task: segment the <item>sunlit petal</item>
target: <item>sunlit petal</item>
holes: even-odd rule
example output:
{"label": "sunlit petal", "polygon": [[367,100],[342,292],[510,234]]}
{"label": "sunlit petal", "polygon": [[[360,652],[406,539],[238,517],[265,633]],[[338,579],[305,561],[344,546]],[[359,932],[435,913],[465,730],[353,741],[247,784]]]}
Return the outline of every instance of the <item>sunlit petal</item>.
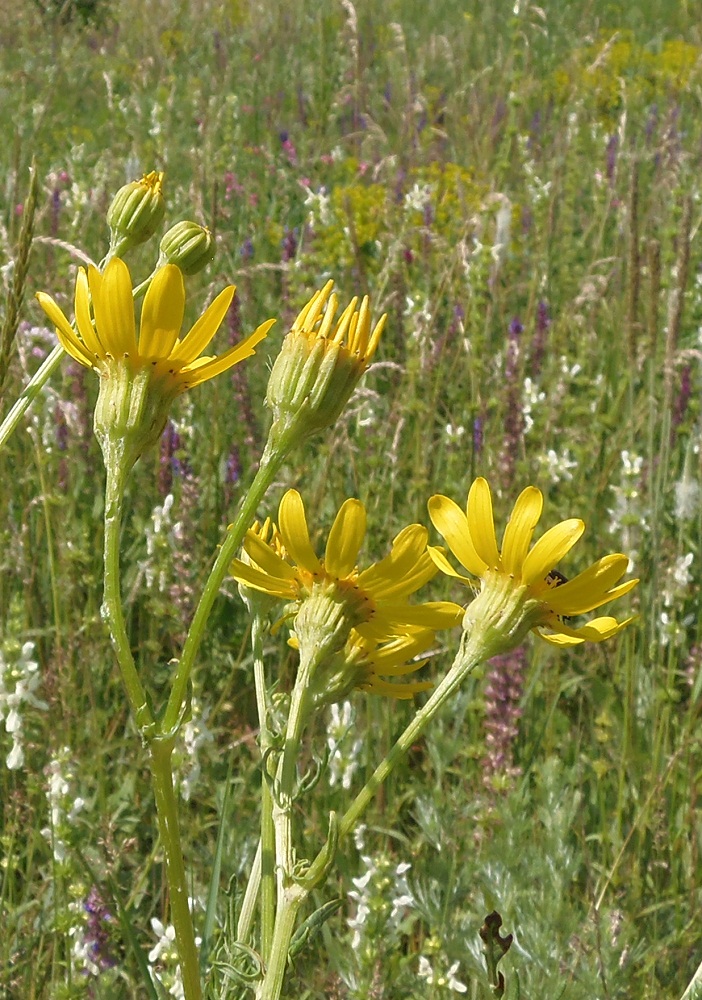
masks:
{"label": "sunlit petal", "polygon": [[427,551],[430,557],[440,571],[444,573],[460,580],[470,587],[477,587],[477,580],[462,575],[455,570],[448,561],[440,548],[431,546],[428,546]]}
{"label": "sunlit petal", "polygon": [[230,569],[231,574],[238,581],[249,587],[286,600],[294,599],[296,595],[296,588],[290,582],[272,577],[240,560],[234,560]]}
{"label": "sunlit petal", "polygon": [[235,286],[231,285],[222,290],[179,344],[173,353],[185,364],[188,364],[198,357],[211,341],[219,328],[229,308],[235,293]]}
{"label": "sunlit petal", "polygon": [[530,485],[518,497],[504,533],[501,554],[504,571],[515,576],[519,575],[530,545],[534,530],[541,516],[543,505],[543,498],[540,490]]}
{"label": "sunlit petal", "polygon": [[142,309],[139,342],[139,354],[144,359],[168,358],[177,339],[182,324],[185,305],[185,289],[183,275],[178,267],[168,264],[159,269],[148,287]]}
{"label": "sunlit petal", "polygon": [[304,507],[300,494],[295,490],[288,490],[281,500],[279,511],[279,531],[285,547],[292,561],[312,574],[322,574],[322,567],[311,545],[305,514]]}
{"label": "sunlit petal", "polygon": [[355,568],[366,531],[366,513],[363,504],[355,499],[347,499],[338,512],[329,534],[325,554],[325,568],[327,573],[342,578],[348,577]]}
{"label": "sunlit petal", "polygon": [[501,563],[496,541],[493,512],[490,488],[485,478],[479,477],[473,483],[469,492],[467,506],[467,520],[470,537],[478,557],[485,563],[486,567],[495,569],[499,567]]}
{"label": "sunlit petal", "polygon": [[36,297],[47,316],[55,326],[57,336],[62,346],[76,361],[85,366],[92,367],[94,360],[90,355],[85,346],[75,334],[69,322],[53,298],[44,292],[37,292]]}
{"label": "sunlit petal", "polygon": [[243,547],[253,563],[266,574],[288,581],[296,580],[296,573],[293,567],[272,550],[270,545],[264,541],[252,531],[248,531],[245,537]]}
{"label": "sunlit petal", "polygon": [[[241,361],[255,354],[255,348],[266,336],[276,320],[272,319],[260,325],[246,340],[230,349],[218,357],[213,359],[205,358],[196,360],[191,364],[183,368],[181,374],[185,384],[185,388],[191,388],[208,380],[232,367]],[[173,365],[179,367],[178,359],[174,358]]]}
{"label": "sunlit petal", "polygon": [[582,520],[573,518],[562,522],[547,530],[544,534],[536,543],[525,559],[522,574],[522,582],[527,585],[544,580],[548,574],[572,548],[581,536],[585,526]]}
{"label": "sunlit petal", "polygon": [[481,576],[488,568],[486,563],[478,554],[471,538],[466,515],[454,501],[442,495],[434,495],[428,502],[428,510],[430,518],[435,528],[443,537],[453,553],[459,561],[468,571],[476,576]]}
{"label": "sunlit petal", "polygon": [[87,275],[84,269],[80,268],[76,279],[75,300],[74,304],[75,308],[76,326],[84,342],[88,352],[92,357],[94,362],[97,359],[105,360],[105,351],[95,332],[91,318],[90,309],[90,295]]}
{"label": "sunlit petal", "polygon": [[117,359],[128,357],[136,360],[137,349],[133,294],[131,278],[127,265],[119,258],[113,257],[106,266],[102,275],[93,267],[89,267],[88,276],[96,327],[99,332],[99,339],[106,353]]}

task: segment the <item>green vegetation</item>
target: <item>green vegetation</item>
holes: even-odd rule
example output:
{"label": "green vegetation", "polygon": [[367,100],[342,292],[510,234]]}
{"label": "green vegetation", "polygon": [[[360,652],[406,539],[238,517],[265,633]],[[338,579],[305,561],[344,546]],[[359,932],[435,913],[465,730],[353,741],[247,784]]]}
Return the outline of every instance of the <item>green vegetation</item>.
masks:
{"label": "green vegetation", "polygon": [[[192,217],[215,233],[218,254],[208,270],[187,280],[190,323],[230,279],[239,291],[216,343],[220,352],[271,315],[280,319],[255,358],[180,398],[158,449],[141,458],[130,481],[122,542],[123,590],[130,645],[151,692],[163,691],[225,527],[255,473],[268,421],[263,402],[269,369],[292,319],[316,288],[333,276],[342,300],[364,291],[390,318],[374,363],[333,430],[292,454],[259,513],[272,516],[286,487],[299,488],[321,540],[344,499],[357,496],[368,508],[367,562],[381,558],[390,537],[411,520],[429,525],[425,501],[436,491],[462,502],[476,474],[491,480],[499,524],[529,482],[546,494],[545,524],[583,516],[588,532],[563,569],[570,577],[607,551],[626,552],[641,583],[627,601],[640,620],[610,642],[557,651],[534,639],[469,682],[385,787],[314,902],[344,901],[298,950],[287,996],[409,1000],[492,997],[479,930],[494,909],[515,941],[500,964],[509,1000],[679,1000],[702,959],[702,828],[698,800],[702,769],[702,638],[700,634],[702,257],[702,32],[692,3],[583,1],[536,6],[439,0],[431,4],[221,0],[8,5],[0,11],[0,95],[2,119],[0,420],[56,341],[32,295],[48,290],[71,315],[77,247],[98,261],[106,249],[106,209],[119,186],[151,170],[164,170],[168,225]],[[152,817],[147,756],[141,752],[101,617],[103,464],[91,427],[97,378],[66,358],[0,456],[0,996],[16,1000],[145,997],[148,963],[170,989],[176,959],[166,934],[161,853]],[[184,842],[199,932],[219,833],[223,890],[211,955],[211,997],[249,996],[227,970],[248,960],[231,949],[240,899],[257,842],[260,774],[248,617],[231,580],[215,608],[194,674],[191,721],[179,746]],[[329,810],[343,808],[405,725],[412,707],[359,693],[327,716],[330,753],[312,813],[301,818],[312,856],[324,841]],[[12,262],[24,269],[31,161],[39,179],[29,270],[19,315]],[[267,641],[283,693],[290,691],[296,661],[281,632]],[[443,647],[419,676],[437,680],[450,664],[457,637],[442,635]],[[419,596],[466,601],[466,591],[437,576]],[[139,250],[128,261],[138,280],[148,276],[153,259]]]}

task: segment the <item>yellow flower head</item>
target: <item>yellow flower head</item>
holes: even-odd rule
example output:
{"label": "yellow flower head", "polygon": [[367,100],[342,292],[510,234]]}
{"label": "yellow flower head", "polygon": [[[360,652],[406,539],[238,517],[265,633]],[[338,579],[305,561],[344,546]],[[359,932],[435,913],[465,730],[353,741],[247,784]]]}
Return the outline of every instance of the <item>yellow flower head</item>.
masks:
{"label": "yellow flower head", "polygon": [[[354,688],[378,695],[399,699],[409,699],[419,692],[429,690],[434,685],[427,681],[394,682],[386,679],[406,676],[419,670],[426,664],[427,659],[416,660],[416,656],[426,651],[434,642],[435,634],[432,629],[418,628],[409,633],[382,643],[362,636],[353,628],[344,647],[330,659],[324,670],[315,676],[310,686],[314,707],[318,709],[325,705],[340,701],[348,696]],[[294,648],[299,648],[299,643],[295,635],[289,641]]]}
{"label": "yellow flower head", "polygon": [[146,368],[171,398],[215,376],[255,353],[254,348],[266,335],[275,320],[270,320],[258,327],[252,335],[220,356],[200,356],[219,328],[235,293],[235,287],[230,285],[219,294],[183,338],[179,336],[185,309],[185,288],[182,274],[178,267],[169,264],[159,268],[149,286],[143,302],[139,335],[137,340],[132,284],[128,267],[120,258],[112,258],[102,275],[95,267],[79,270],[75,293],[76,334],[62,311],[51,296],[42,292],[37,293],[37,300],[56,327],[57,335],[63,347],[75,360],[109,378],[114,364],[124,361],[133,373]]}
{"label": "yellow flower head", "polygon": [[282,430],[294,422],[301,437],[330,426],[338,417],[376,350],[386,319],[385,314],[372,328],[368,295],[363,298],[359,308],[356,296],[336,320],[338,303],[337,296],[332,292],[333,282],[329,280],[323,289],[316,292],[295,320],[272,369],[267,392],[267,402],[273,412],[275,426]]}
{"label": "yellow flower head", "polygon": [[270,320],[258,327],[252,335],[220,356],[200,356],[219,328],[234,295],[234,286],[229,286],[220,293],[184,337],[179,338],[185,307],[185,289],[182,273],[176,266],[168,264],[158,269],[147,290],[142,308],[139,335],[137,339],[132,283],[128,267],[120,258],[112,258],[102,274],[94,267],[79,270],[75,293],[75,322],[77,333],[52,297],[42,292],[37,293],[38,301],[55,327],[60,343],[76,361],[97,371],[101,377],[100,397],[96,408],[95,427],[102,444],[105,438],[132,438],[127,449],[134,452],[133,460],[160,436],[172,401],[177,395],[217,375],[254,353],[254,348],[266,335],[274,321]]}
{"label": "yellow flower head", "polygon": [[[628,557],[619,553],[604,556],[570,581],[555,569],[582,535],[585,525],[580,519],[568,519],[547,530],[531,548],[532,536],[542,514],[543,496],[537,488],[529,486],[518,497],[503,536],[501,551],[497,547],[490,489],[485,479],[479,478],[471,485],[465,513],[453,500],[441,495],[432,496],[428,504],[431,520],[463,567],[480,581],[480,597],[468,607],[464,628],[480,627],[481,618],[497,644],[501,632],[508,640],[504,648],[510,648],[518,643],[525,632],[532,629],[543,638],[556,645],[574,645],[585,641],[598,642],[613,636],[634,619],[619,621],[610,616],[596,617],[578,628],[566,624],[569,618],[587,613],[627,593],[639,582],[635,579],[619,584],[628,566]],[[475,581],[457,572],[441,551],[429,547],[431,558],[442,571],[461,580],[475,589]]]}
{"label": "yellow flower head", "polygon": [[437,570],[426,550],[428,532],[422,525],[414,524],[403,529],[394,540],[390,553],[385,558],[363,570],[358,570],[357,561],[366,530],[366,513],[363,504],[354,498],[346,500],[337,514],[330,532],[323,559],[318,558],[311,543],[302,500],[297,490],[290,490],[283,496],[279,509],[279,538],[284,550],[264,540],[258,532],[248,531],[243,547],[250,561],[234,560],[230,572],[240,583],[294,604],[294,629],[303,653],[305,643],[323,642],[335,651],[342,649],[353,627],[363,639],[383,642],[392,637],[416,633],[417,628],[439,629],[457,624],[463,613],[461,608],[449,601],[411,605],[407,599],[436,574]]}

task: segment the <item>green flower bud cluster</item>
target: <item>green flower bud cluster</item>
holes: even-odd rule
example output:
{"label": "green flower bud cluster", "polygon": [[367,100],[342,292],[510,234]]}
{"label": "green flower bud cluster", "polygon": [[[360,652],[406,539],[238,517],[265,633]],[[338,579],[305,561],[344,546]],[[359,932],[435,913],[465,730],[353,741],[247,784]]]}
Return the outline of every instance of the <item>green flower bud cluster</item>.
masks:
{"label": "green flower bud cluster", "polygon": [[[151,171],[140,179],[124,185],[116,194],[107,212],[107,221],[111,231],[110,256],[120,256],[128,250],[147,242],[157,231],[165,216],[166,204],[163,195],[163,172]],[[175,264],[186,276],[194,275],[213,261],[216,250],[215,240],[208,229],[190,220],[184,220],[173,225],[162,238],[159,246],[160,252],[157,268],[167,264]]]}

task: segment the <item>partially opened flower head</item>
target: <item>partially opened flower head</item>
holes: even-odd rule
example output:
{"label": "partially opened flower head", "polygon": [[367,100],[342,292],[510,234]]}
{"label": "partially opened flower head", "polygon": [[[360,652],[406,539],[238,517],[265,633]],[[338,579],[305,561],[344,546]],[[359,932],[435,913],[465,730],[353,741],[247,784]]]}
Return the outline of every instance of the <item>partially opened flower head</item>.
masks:
{"label": "partially opened flower head", "polygon": [[[353,628],[343,648],[331,657],[322,671],[318,672],[312,680],[310,691],[316,709],[343,700],[355,689],[378,695],[404,700],[412,698],[415,694],[428,690],[434,685],[429,681],[401,681],[394,680],[418,672],[427,662],[427,658],[416,659],[432,646],[436,636],[432,629],[416,628],[401,636],[382,642],[362,636]],[[296,636],[291,636],[289,642],[295,648],[299,648],[299,642]]]}
{"label": "partially opened flower head", "polygon": [[219,374],[255,352],[254,348],[266,335],[274,320],[262,324],[249,337],[219,356],[202,355],[220,326],[234,295],[234,285],[221,291],[186,335],[180,338],[185,306],[185,288],[182,274],[178,267],[169,264],[158,269],[147,290],[142,307],[139,334],[137,338],[132,282],[128,267],[120,258],[112,258],[102,274],[94,267],[79,270],[75,293],[75,330],[52,296],[42,292],[36,293],[40,304],[55,326],[60,343],[76,361],[97,371],[101,377],[100,395],[95,416],[96,433],[101,438],[131,437],[135,458],[160,436],[172,401],[177,395]]}
{"label": "partially opened flower head", "polygon": [[323,288],[315,293],[297,317],[284,341],[271,373],[267,393],[267,402],[273,412],[274,427],[286,428],[293,420],[301,437],[330,426],[338,417],[375,352],[386,320],[385,314],[373,327],[371,320],[369,297],[365,295],[360,303],[355,296],[337,319],[338,299],[332,291],[333,282],[329,281]]}
{"label": "partially opened flower head", "polygon": [[442,551],[429,547],[430,556],[443,572],[461,580],[474,590],[479,590],[479,598],[468,607],[464,628],[480,627],[481,615],[496,644],[501,633],[505,639],[502,649],[513,648],[530,628],[555,645],[574,645],[586,641],[599,642],[616,634],[632,621],[631,617],[621,620],[608,616],[597,617],[582,625],[570,625],[570,619],[587,613],[628,593],[638,583],[636,579],[620,583],[628,567],[628,556],[618,553],[604,556],[569,581],[557,567],[581,536],[585,526],[579,518],[568,519],[550,528],[531,546],[533,535],[542,513],[543,497],[537,488],[529,486],[518,497],[503,536],[501,550],[497,545],[490,490],[485,478],[477,478],[471,487],[465,511],[449,498],[438,494],[429,500],[429,514],[434,525],[444,538],[454,555],[471,576],[466,576],[455,570]]}
{"label": "partially opened flower head", "polygon": [[418,629],[438,629],[458,624],[463,609],[449,602],[410,604],[408,599],[437,573],[436,567],[427,553],[428,530],[419,524],[410,525],[397,534],[387,557],[361,571],[356,564],[366,531],[366,513],[363,504],[354,498],[346,500],[337,514],[330,531],[323,558],[318,557],[311,542],[302,500],[297,490],[288,490],[280,504],[277,537],[284,548],[263,539],[259,532],[249,531],[243,543],[248,560],[234,560],[230,571],[240,584],[274,596],[291,604],[292,624],[302,654],[316,643],[336,653],[343,648],[353,628],[363,640],[383,642],[395,637],[415,634]]}

